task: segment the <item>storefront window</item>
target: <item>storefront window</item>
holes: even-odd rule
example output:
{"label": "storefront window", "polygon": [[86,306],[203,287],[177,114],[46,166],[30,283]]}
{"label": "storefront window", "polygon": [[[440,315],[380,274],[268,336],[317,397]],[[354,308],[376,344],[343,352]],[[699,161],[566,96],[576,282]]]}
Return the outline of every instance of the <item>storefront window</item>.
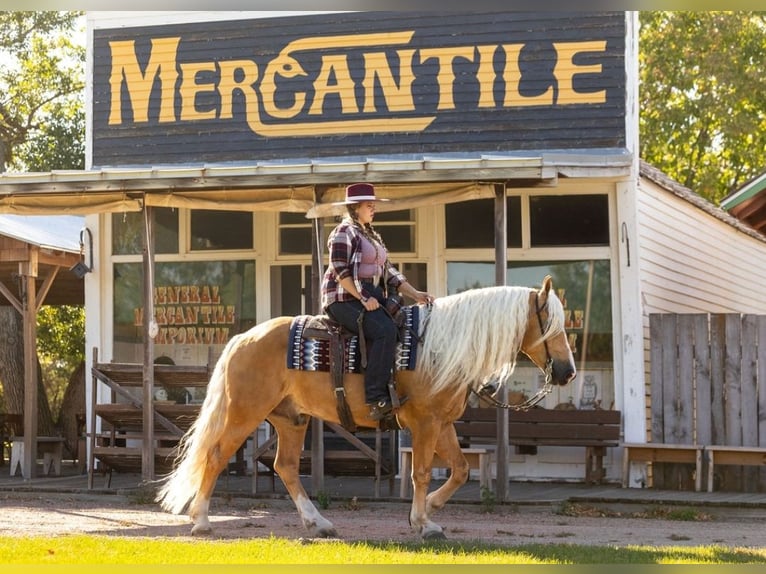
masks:
{"label": "storefront window", "polygon": [[240,250],[253,248],[253,216],[251,212],[222,211],[210,210],[191,210],[191,251],[221,250]]}
{"label": "storefront window", "polygon": [[[415,251],[415,223],[414,210],[399,210],[390,212],[376,212],[373,224],[376,230],[380,233],[389,252],[404,253],[411,253]],[[283,212],[279,216],[279,255],[307,255],[311,253],[311,243],[313,235],[313,220],[307,219],[304,214]],[[329,234],[341,219],[341,217],[323,219],[323,248],[324,250]]]}
{"label": "storefront window", "polygon": [[[545,275],[551,275],[555,289],[565,307],[567,332],[578,372],[576,380],[563,388],[556,388],[547,406],[554,406],[561,402],[571,402],[578,408],[610,408],[614,400],[613,373],[613,354],[611,274],[609,260],[583,260],[585,261],[509,263],[507,270],[507,284],[539,288]],[[448,278],[448,293],[453,294],[469,289],[494,285],[495,267],[493,262],[449,262],[447,266]],[[521,355],[517,368],[508,384],[509,389],[534,394],[542,383],[542,373]]]}
{"label": "storefront window", "polygon": [[[446,232],[446,248],[494,248],[495,225],[494,206],[494,199],[480,199],[449,204],[445,205]],[[521,247],[521,198],[517,196],[507,197],[507,246],[514,248]]]}
{"label": "storefront window", "polygon": [[[251,261],[210,261],[206,262],[187,262],[155,263],[154,310],[159,329],[155,342],[155,355],[171,358],[176,364],[207,364],[209,346],[219,351],[233,335],[246,330],[256,324],[255,295],[255,263]],[[143,273],[141,263],[114,263],[114,361],[141,362],[143,355]]]}
{"label": "storefront window", "polygon": [[582,246],[609,245],[608,197],[602,193],[597,195],[535,196],[530,197],[531,247],[554,246]]}
{"label": "storefront window", "polygon": [[[112,254],[119,255],[141,254],[143,250],[145,229],[143,212],[112,213]],[[178,253],[179,249],[179,235],[178,210],[170,208],[154,208],[154,229],[155,253],[163,254]]]}

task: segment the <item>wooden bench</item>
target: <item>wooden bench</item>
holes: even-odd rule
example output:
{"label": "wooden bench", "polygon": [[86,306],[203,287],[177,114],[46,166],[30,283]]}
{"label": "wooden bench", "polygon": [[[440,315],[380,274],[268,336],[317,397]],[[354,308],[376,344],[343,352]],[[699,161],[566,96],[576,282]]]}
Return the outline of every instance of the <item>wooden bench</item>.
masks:
{"label": "wooden bench", "polygon": [[509,416],[509,444],[519,447],[558,446],[567,447],[585,447],[585,475],[584,479],[587,484],[598,484],[604,480],[606,473],[603,463],[607,448],[620,445],[621,421],[621,412],[617,410],[541,409],[535,408],[527,411],[510,411]]}
{"label": "wooden bench", "polygon": [[695,465],[695,491],[701,491],[703,446],[695,444],[638,443],[624,443],[622,481],[622,487],[628,487],[630,466],[630,462],[663,463],[686,463]]}
{"label": "wooden bench", "polygon": [[759,447],[741,446],[707,445],[703,448],[707,456],[708,467],[707,488],[708,492],[713,492],[714,488],[714,477],[715,465],[729,465],[760,466],[766,464],[766,448]]}
{"label": "wooden bench", "polygon": [[[563,410],[534,408],[527,411],[509,411],[508,444],[518,447],[527,447],[527,453],[534,454],[536,448],[543,446],[585,447],[585,483],[600,483],[605,477],[603,461],[607,448],[619,446],[621,427],[621,412],[613,410]],[[497,410],[493,408],[467,407],[464,413],[455,423],[456,432],[471,469],[479,469],[480,486],[491,488],[492,466],[495,456],[497,437]],[[411,447],[402,447],[402,465],[400,494],[403,498],[409,495],[411,464]],[[434,457],[433,468],[446,468],[446,463],[438,457]]]}
{"label": "wooden bench", "polygon": [[[49,475],[52,469],[55,476],[61,475],[61,463],[63,455],[63,448],[66,440],[62,437],[57,437],[37,436],[37,453],[43,455],[43,475]],[[25,449],[24,444],[24,438],[20,436],[14,436],[11,441],[11,449],[10,476],[15,476],[17,468],[21,470],[23,478],[30,478],[23,475],[23,462]]]}

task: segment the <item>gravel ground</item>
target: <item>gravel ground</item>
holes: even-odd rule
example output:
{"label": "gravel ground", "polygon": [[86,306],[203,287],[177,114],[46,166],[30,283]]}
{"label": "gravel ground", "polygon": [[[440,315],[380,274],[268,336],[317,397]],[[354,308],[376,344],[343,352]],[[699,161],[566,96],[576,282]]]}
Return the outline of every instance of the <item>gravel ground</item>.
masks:
{"label": "gravel ground", "polygon": [[[766,509],[645,507],[635,504],[497,505],[488,512],[478,504],[450,503],[433,518],[444,527],[448,540],[457,542],[477,540],[511,546],[530,543],[565,543],[622,546],[631,545],[674,546],[715,545],[729,547],[766,547],[766,531],[763,527]],[[108,495],[52,493],[0,492],[0,536],[95,534],[109,536],[160,537],[191,537],[188,517],[166,513],[145,494]],[[284,499],[222,498],[213,498],[210,515],[214,529],[213,538],[226,539],[281,537],[296,539],[307,536],[292,502]],[[339,539],[346,541],[385,541],[416,542],[420,539],[408,527],[409,503],[352,501],[333,501],[322,514],[335,525]]]}

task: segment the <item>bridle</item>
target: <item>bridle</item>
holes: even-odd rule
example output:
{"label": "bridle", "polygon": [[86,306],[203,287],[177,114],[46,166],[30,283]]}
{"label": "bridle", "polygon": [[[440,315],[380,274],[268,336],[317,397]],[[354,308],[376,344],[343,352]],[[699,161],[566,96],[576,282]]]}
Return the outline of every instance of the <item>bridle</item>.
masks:
{"label": "bridle", "polygon": [[521,403],[515,404],[511,404],[497,400],[493,395],[496,389],[493,391],[491,385],[485,385],[477,391],[471,388],[471,391],[496,407],[508,409],[516,411],[526,411],[537,405],[549,394],[553,391],[552,379],[553,361],[548,345],[541,314],[542,308],[539,304],[539,293],[535,291],[535,311],[543,342],[547,358],[544,371],[544,385],[535,395]]}

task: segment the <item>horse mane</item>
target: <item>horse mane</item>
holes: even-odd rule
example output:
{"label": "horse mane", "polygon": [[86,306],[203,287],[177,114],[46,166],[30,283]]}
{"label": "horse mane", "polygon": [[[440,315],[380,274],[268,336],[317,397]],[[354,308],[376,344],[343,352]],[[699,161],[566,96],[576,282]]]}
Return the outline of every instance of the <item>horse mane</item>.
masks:
{"label": "horse mane", "polygon": [[[470,290],[436,299],[423,325],[423,346],[418,357],[417,370],[424,375],[424,380],[434,394],[448,388],[454,388],[458,391],[476,387],[491,375],[498,373],[510,374],[515,367],[517,358],[527,327],[530,293],[535,290],[525,287],[498,286]],[[544,338],[548,338],[564,330],[564,317],[563,306],[551,289],[547,301],[548,320],[544,328]]]}

